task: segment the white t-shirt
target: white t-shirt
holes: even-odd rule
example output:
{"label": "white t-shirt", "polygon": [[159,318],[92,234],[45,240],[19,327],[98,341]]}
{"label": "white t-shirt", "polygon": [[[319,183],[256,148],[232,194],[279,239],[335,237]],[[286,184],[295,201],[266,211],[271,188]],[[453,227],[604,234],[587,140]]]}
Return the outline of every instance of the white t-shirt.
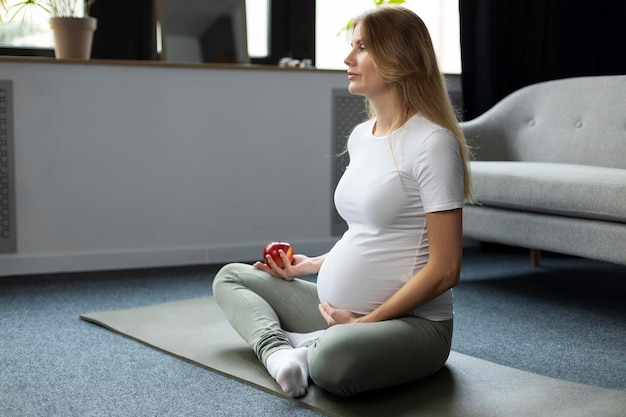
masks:
{"label": "white t-shirt", "polygon": [[[339,213],[348,225],[348,230],[329,252],[319,272],[317,280],[319,298],[322,302],[327,301],[336,308],[346,309],[358,314],[368,314],[396,292],[424,266],[428,259],[428,239],[425,221],[425,213],[455,209],[463,207],[463,167],[458,145],[453,134],[419,115],[415,115],[401,128],[389,136],[375,137],[372,132],[376,120],[370,120],[357,126],[350,135],[347,146],[350,162],[335,191],[335,204]],[[453,317],[452,294],[450,290],[416,309],[414,315],[437,321],[447,320]]]}

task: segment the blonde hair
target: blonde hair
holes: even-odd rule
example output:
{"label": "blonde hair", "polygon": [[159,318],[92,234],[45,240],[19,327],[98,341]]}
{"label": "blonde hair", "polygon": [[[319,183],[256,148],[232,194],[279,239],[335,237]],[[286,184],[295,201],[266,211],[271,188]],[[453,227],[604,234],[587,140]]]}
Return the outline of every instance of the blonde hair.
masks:
{"label": "blonde hair", "polygon": [[[380,77],[392,87],[399,111],[394,121],[394,129],[400,128],[413,114],[419,113],[434,123],[452,132],[458,143],[463,164],[464,176],[464,201],[473,203],[473,193],[469,165],[471,152],[457,119],[457,114],[450,101],[444,77],[440,70],[428,30],[422,19],[413,12],[403,7],[389,5],[375,8],[356,18],[352,25],[352,29],[360,24],[361,37]],[[375,117],[374,107],[367,103],[369,117]]]}

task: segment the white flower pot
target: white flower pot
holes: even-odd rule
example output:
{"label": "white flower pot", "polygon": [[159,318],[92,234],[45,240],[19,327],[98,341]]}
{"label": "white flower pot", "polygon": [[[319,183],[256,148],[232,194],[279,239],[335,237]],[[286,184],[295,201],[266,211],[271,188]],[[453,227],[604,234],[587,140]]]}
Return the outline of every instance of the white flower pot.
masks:
{"label": "white flower pot", "polygon": [[91,50],[94,33],[97,27],[97,19],[89,16],[84,18],[72,17],[54,17],[49,19],[50,26],[53,31],[55,44],[55,55],[57,59],[89,59],[91,55]]}

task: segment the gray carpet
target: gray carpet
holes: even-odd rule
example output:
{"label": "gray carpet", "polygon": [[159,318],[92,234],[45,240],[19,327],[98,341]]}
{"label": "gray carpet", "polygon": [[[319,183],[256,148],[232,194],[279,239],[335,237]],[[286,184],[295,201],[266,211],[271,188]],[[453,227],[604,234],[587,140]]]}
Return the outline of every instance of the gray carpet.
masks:
{"label": "gray carpet", "polygon": [[[445,368],[432,377],[399,387],[362,394],[348,399],[331,395],[312,385],[306,396],[292,401],[331,416],[351,417],[448,416],[453,415],[472,417],[504,416],[515,410],[515,415],[534,416],[621,416],[626,408],[626,392],[567,382],[518,370],[453,352]],[[165,352],[280,396],[284,395],[245,343],[230,326],[212,297],[203,297],[129,309],[81,314],[82,319],[98,324]]]}
{"label": "gray carpet", "polygon": [[[211,295],[211,282],[218,266],[191,266],[158,269],[5,277],[0,277],[0,417],[51,416],[185,416],[311,417],[323,415],[277,396],[163,353],[79,319],[84,312],[124,309]],[[471,246],[465,250],[461,284],[455,289],[455,320],[454,351],[495,363],[563,380],[612,389],[626,390],[626,302],[626,267],[575,258],[544,256],[541,268],[530,267],[527,253],[483,251]],[[506,415],[519,415],[513,410]]]}

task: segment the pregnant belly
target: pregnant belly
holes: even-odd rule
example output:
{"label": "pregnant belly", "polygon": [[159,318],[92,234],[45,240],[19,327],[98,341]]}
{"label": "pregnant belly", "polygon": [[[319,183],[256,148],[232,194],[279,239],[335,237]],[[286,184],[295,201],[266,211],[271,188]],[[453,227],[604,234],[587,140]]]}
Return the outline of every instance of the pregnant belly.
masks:
{"label": "pregnant belly", "polygon": [[361,247],[353,247],[345,242],[340,241],[328,254],[320,271],[317,280],[318,296],[322,302],[328,301],[333,307],[347,310],[359,314],[367,314],[372,311],[385,301],[407,282],[413,276],[413,260],[405,255],[391,251],[387,254],[385,250],[371,250]]}

